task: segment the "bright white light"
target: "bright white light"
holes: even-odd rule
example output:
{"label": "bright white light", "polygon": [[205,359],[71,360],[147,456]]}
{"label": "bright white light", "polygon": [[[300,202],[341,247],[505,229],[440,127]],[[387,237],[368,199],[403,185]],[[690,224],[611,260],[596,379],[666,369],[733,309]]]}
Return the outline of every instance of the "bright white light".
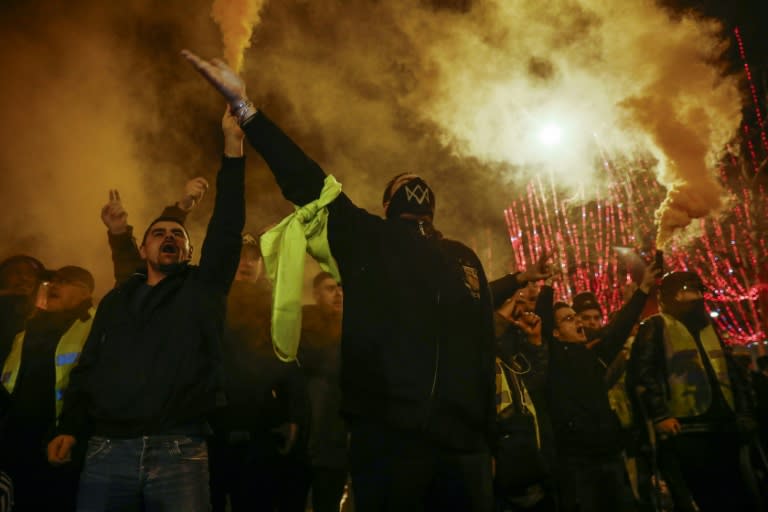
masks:
{"label": "bright white light", "polygon": [[715,318],[716,318],[720,315],[719,314],[717,311],[714,311],[710,312],[710,317]]}
{"label": "bright white light", "polygon": [[539,132],[538,137],[541,143],[545,145],[550,146],[558,144],[561,140],[562,132],[561,128],[555,124],[548,124],[542,128]]}

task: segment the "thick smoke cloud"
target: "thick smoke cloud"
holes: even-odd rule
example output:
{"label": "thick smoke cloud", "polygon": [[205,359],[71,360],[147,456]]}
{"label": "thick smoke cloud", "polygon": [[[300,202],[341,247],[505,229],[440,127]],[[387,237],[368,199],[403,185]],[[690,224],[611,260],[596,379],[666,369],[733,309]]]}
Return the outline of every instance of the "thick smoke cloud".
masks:
{"label": "thick smoke cloud", "polygon": [[[379,213],[383,186],[394,173],[416,171],[434,186],[438,205],[436,224],[446,234],[478,247],[491,275],[511,270],[502,211],[532,174],[552,172],[558,182],[582,193],[601,179],[594,161],[598,148],[615,154],[650,150],[665,165],[665,186],[708,175],[708,154],[718,147],[721,133],[730,133],[737,122],[739,98],[731,80],[717,80],[718,70],[712,59],[720,46],[711,23],[686,17],[673,18],[649,1],[560,0],[544,3],[509,0],[459,1],[285,0],[264,2],[245,57],[244,72],[251,97],[315,159],[342,182],[345,190],[360,206]],[[211,0],[135,0],[114,4],[82,0],[61,7],[50,0],[10,2],[1,6],[0,25],[6,43],[0,51],[4,79],[0,85],[0,134],[5,142],[0,152],[3,252],[25,251],[38,256],[52,267],[76,262],[94,270],[102,293],[111,285],[110,259],[98,213],[109,188],[119,188],[136,231],[181,193],[185,180],[199,174],[214,179],[221,148],[219,121],[224,105],[177,55],[185,46],[207,57],[224,56],[219,27],[211,17]],[[254,231],[291,211],[259,157],[249,153],[247,182],[248,228]],[[190,219],[193,241],[199,246],[212,201],[208,197]],[[541,126],[557,122],[563,130],[563,144],[545,148],[536,138]]]}

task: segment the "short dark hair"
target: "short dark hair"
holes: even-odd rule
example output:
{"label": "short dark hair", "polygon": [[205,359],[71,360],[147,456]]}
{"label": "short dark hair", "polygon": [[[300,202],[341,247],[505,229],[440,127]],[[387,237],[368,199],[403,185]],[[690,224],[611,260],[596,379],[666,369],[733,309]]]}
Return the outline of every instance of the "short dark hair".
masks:
{"label": "short dark hair", "polygon": [[176,217],[164,215],[156,218],[149,225],[145,231],[143,236],[141,245],[144,245],[152,227],[156,224],[160,222],[173,222],[179,224],[183,230],[187,238],[191,242],[189,234],[184,224],[183,220]]}
{"label": "short dark hair", "polygon": [[313,288],[317,288],[321,283],[327,279],[332,279],[336,281],[333,275],[330,273],[326,271],[320,271],[313,279]]}

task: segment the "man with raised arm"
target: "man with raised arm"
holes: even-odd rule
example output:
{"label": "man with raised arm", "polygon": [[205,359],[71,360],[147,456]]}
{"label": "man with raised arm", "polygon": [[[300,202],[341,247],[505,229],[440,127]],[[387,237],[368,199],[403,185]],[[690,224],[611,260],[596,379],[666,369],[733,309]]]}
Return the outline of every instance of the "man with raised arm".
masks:
{"label": "man with raised arm", "polygon": [[226,113],[222,122],[225,138],[223,162],[217,177],[215,205],[202,248],[199,266],[190,265],[192,247],[185,227],[174,217],[160,217],[152,222],[141,239],[140,254],[146,262],[146,275],[136,274],[105,296],[99,307],[78,366],[72,371],[57,431],[59,435],[48,444],[48,458],[54,465],[70,461],[74,444],[88,441],[78,497],[78,510],[87,511],[150,509],[168,511],[206,511],[210,509],[207,448],[203,437],[210,432],[205,418],[217,405],[218,389],[217,371],[227,295],[238,265],[244,221],[244,159],[242,155],[242,133],[231,115]]}
{"label": "man with raised arm", "polygon": [[416,174],[400,174],[389,182],[383,196],[385,219],[357,207],[345,194],[338,191],[338,184],[247,99],[241,79],[221,61],[207,62],[188,52],[183,54],[228,101],[249,141],[267,162],[286,198],[306,210],[327,205],[327,241],[344,283],[344,315],[342,324],[341,409],[351,431],[350,466],[356,510],[446,510],[487,511],[492,509],[491,470],[489,442],[495,411],[493,305],[484,271],[475,253],[459,242],[445,239],[432,225],[435,201],[432,189]]}
{"label": "man with raised arm", "polygon": [[[143,271],[146,266],[146,261],[142,259],[133,232],[133,227],[128,222],[128,214],[123,206],[119,191],[115,189],[109,191],[109,202],[101,209],[101,220],[108,229],[108,241],[111,249],[116,285],[121,284],[129,278],[138,270]],[[172,205],[166,206],[159,217],[176,219],[183,225],[188,214],[199,204],[209,187],[207,180],[202,177],[195,177],[186,182],[182,198]]]}

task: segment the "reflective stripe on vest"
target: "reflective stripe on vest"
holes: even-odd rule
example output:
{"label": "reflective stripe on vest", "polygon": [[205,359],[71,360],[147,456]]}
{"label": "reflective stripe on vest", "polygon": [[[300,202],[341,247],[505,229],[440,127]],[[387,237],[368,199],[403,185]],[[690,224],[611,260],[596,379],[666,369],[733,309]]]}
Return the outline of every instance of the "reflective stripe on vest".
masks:
{"label": "reflective stripe on vest", "polygon": [[[660,314],[664,321],[664,341],[668,380],[670,393],[669,406],[670,413],[675,417],[694,417],[704,414],[712,404],[712,385],[701,358],[701,352],[688,328],[681,322],[668,314]],[[708,324],[699,334],[702,348],[716,375],[720,389],[729,407],[734,410],[734,400],[724,351],[720,341],[712,326]]]}
{"label": "reflective stripe on vest", "polygon": [[538,448],[541,448],[541,437],[536,409],[522,378],[518,377],[513,369],[507,365],[498,357],[496,357],[496,410],[497,414],[513,404],[512,392],[505,368],[509,370],[512,377],[514,379],[515,389],[519,402],[528,413],[533,418],[536,432],[536,439]]}
{"label": "reflective stripe on vest", "polygon": [[[73,324],[62,336],[58,342],[54,359],[55,371],[55,403],[57,420],[61,411],[63,395],[69,381],[69,373],[78,361],[83,346],[89,333],[95,312],[95,308],[90,308],[88,312],[89,318],[85,321],[78,319]],[[2,374],[2,383],[9,393],[13,393],[21,364],[21,360],[25,331],[18,334],[14,339],[11,351],[4,364]]]}

